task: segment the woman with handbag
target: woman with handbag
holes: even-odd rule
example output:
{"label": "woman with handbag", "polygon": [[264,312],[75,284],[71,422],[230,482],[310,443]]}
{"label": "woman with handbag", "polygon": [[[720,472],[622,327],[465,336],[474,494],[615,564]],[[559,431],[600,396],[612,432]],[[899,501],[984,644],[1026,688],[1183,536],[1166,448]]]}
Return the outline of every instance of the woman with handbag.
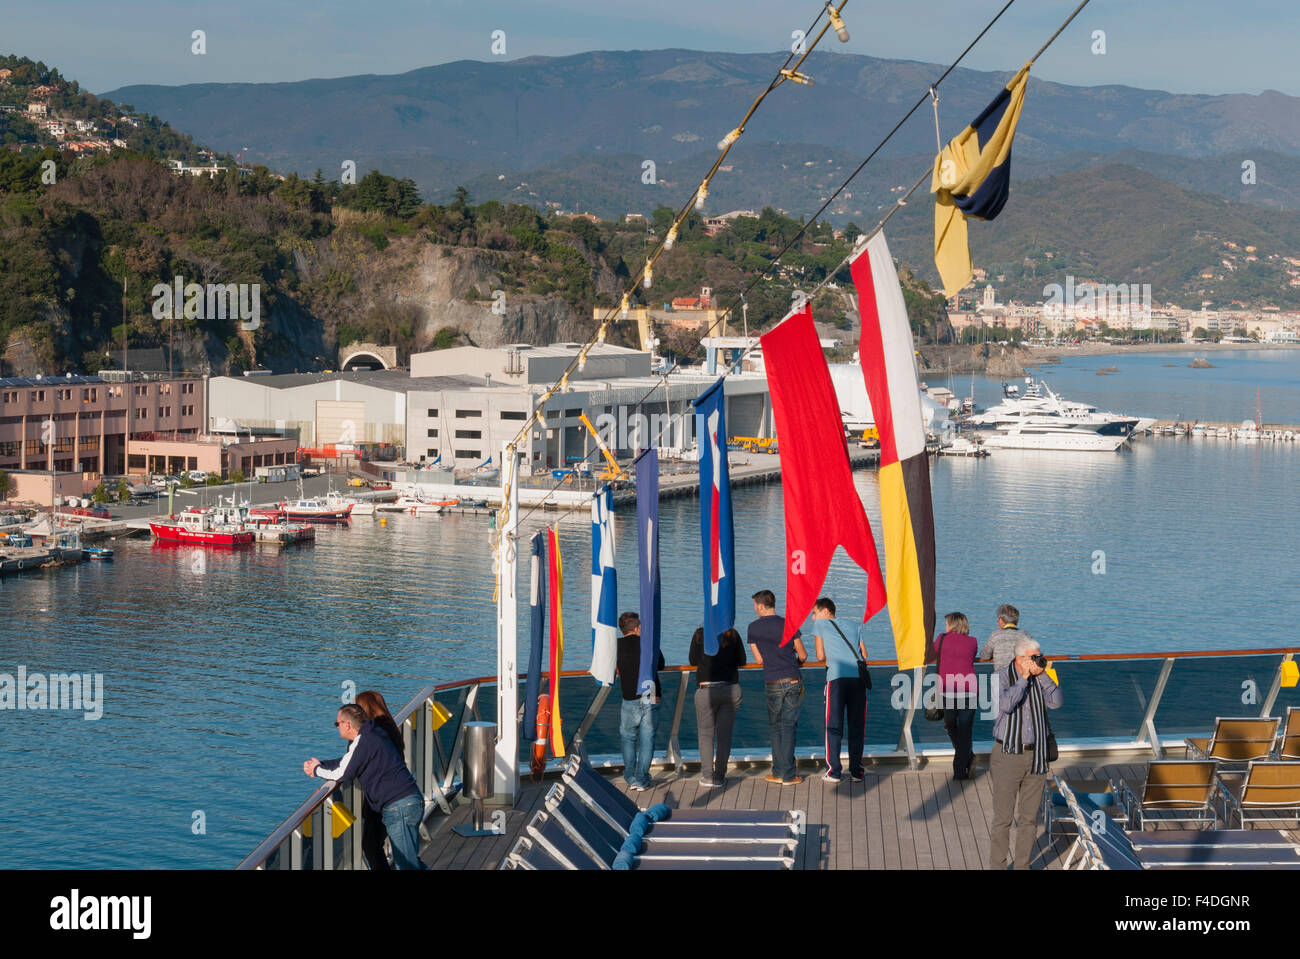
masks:
{"label": "woman with handbag", "polygon": [[[972,745],[974,720],[977,709],[978,699],[974,659],[978,649],[978,642],[971,634],[968,618],[960,612],[952,612],[945,617],[946,632],[936,638],[936,659],[943,699],[942,717],[945,729],[954,748],[953,777],[956,781],[970,778],[974,756]],[[927,719],[933,714],[927,708]]]}
{"label": "woman with handbag", "polygon": [[865,776],[864,753],[866,714],[866,691],[871,688],[870,674],[866,664],[866,651],[862,642],[852,643],[835,622],[836,607],[832,600],[823,596],[814,603],[812,633],[815,638],[816,659],[825,661],[827,672],[826,681],[825,760],[828,768],[823,777],[828,783],[842,782],[841,750],[846,714],[850,778],[855,782],[861,782]]}
{"label": "woman with handbag", "polygon": [[741,700],[738,669],[746,663],[744,644],[735,628],[727,630],[720,635],[717,653],[711,656],[704,652],[704,630],[701,626],[694,632],[689,649],[689,663],[697,667],[697,687],[694,697],[701,768],[699,785],[708,788],[724,786],[729,759],[734,722]]}

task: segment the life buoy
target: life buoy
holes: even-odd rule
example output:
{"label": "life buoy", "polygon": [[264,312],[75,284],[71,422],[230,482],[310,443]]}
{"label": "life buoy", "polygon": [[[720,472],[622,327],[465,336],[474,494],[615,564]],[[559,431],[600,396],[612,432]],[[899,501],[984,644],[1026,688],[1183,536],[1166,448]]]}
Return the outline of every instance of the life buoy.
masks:
{"label": "life buoy", "polygon": [[549,694],[544,693],[538,696],[537,722],[531,756],[530,769],[533,781],[540,781],[544,774],[546,763],[546,753],[551,712]]}

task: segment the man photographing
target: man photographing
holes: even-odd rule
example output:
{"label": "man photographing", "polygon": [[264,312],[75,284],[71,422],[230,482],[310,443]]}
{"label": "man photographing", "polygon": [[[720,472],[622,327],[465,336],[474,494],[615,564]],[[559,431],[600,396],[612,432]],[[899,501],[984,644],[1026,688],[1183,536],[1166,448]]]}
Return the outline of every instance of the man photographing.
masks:
{"label": "man photographing", "polygon": [[994,735],[995,742],[990,758],[993,792],[993,821],[991,830],[990,869],[1006,869],[1012,820],[1016,827],[1014,869],[1028,869],[1034,843],[1045,779],[1050,770],[1049,739],[1051,732],[1046,710],[1059,708],[1062,702],[1061,690],[1046,672],[1047,660],[1042,656],[1038,642],[1023,635],[1014,646],[1015,656],[1007,668],[996,675],[1001,678]]}

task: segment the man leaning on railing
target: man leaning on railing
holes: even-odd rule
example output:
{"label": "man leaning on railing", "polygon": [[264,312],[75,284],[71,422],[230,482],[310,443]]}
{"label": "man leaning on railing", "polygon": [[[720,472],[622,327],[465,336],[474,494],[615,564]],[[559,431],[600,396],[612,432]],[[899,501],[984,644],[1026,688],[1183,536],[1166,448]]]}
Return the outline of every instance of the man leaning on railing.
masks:
{"label": "man leaning on railing", "polygon": [[1061,690],[1046,672],[1047,661],[1041,654],[1039,643],[1026,635],[1015,644],[1015,657],[1001,675],[993,748],[990,759],[994,804],[990,849],[990,869],[1006,869],[1012,819],[1016,826],[1014,869],[1028,869],[1036,834],[1044,785],[1052,761],[1056,759],[1055,743],[1046,710],[1059,708],[1062,702]]}
{"label": "man leaning on railing", "polygon": [[394,744],[383,730],[368,719],[363,709],[355,704],[346,704],[339,709],[335,723],[341,737],[349,743],[347,751],[340,759],[322,762],[313,757],[302,764],[306,775],[344,784],[354,779],[359,779],[367,803],[380,814],[391,843],[395,867],[399,869],[426,869],[418,856],[418,835],[424,807],[422,794]]}

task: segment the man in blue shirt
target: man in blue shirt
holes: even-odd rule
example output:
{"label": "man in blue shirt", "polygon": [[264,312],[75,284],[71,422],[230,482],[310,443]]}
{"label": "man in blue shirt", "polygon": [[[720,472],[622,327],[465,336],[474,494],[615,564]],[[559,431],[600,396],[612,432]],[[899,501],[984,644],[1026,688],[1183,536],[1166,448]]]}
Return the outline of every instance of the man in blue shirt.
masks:
{"label": "man in blue shirt", "polygon": [[341,738],[349,743],[347,751],[340,759],[322,762],[314,757],[303,763],[303,770],[309,776],[344,783],[359,779],[368,806],[380,813],[391,843],[396,869],[427,869],[418,856],[418,834],[424,811],[424,800],[414,779],[394,744],[380,727],[376,726],[357,704],[346,704],[338,712],[335,723]]}
{"label": "man in blue shirt", "polygon": [[866,713],[866,687],[859,675],[858,659],[866,660],[866,649],[860,640],[855,648],[835,622],[836,606],[830,598],[822,597],[814,604],[812,616],[816,659],[826,661],[826,712],[825,759],[828,767],[823,779],[831,783],[842,782],[841,751],[845,715],[847,711],[849,766],[850,777],[855,782],[862,782],[865,772],[863,756],[864,752]]}
{"label": "man in blue shirt", "polygon": [[759,617],[748,626],[748,638],[755,661],[763,665],[773,753],[772,772],[765,778],[769,782],[792,786],[802,782],[803,777],[796,775],[795,738],[798,717],[804,694],[800,668],[808,656],[797,629],[789,645],[781,646],[784,629],[784,618],[775,614],[776,600],[772,590],[761,590],[753,595],[755,613]]}

